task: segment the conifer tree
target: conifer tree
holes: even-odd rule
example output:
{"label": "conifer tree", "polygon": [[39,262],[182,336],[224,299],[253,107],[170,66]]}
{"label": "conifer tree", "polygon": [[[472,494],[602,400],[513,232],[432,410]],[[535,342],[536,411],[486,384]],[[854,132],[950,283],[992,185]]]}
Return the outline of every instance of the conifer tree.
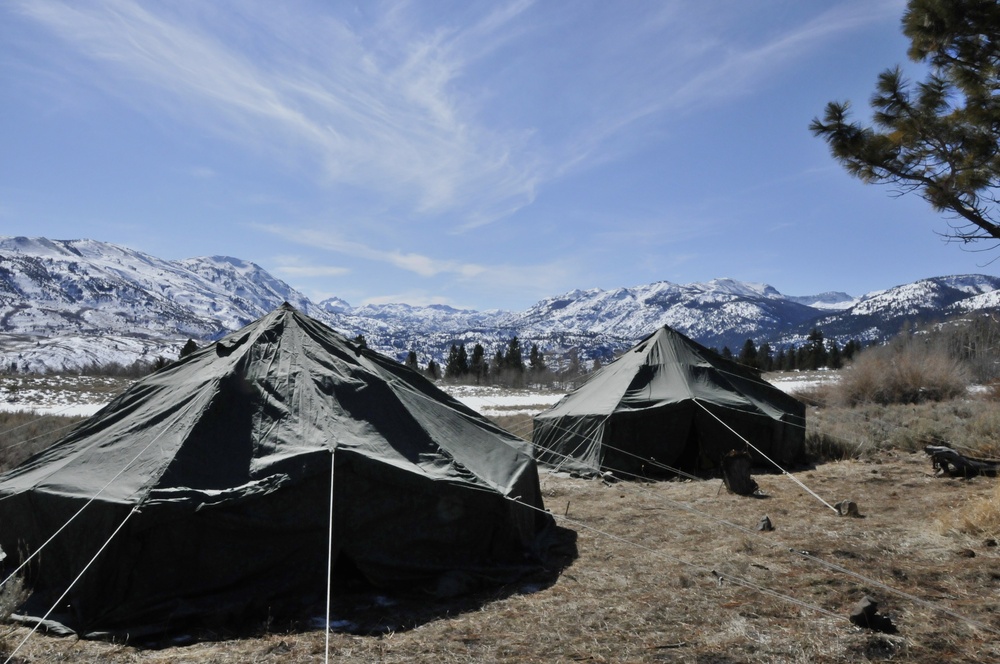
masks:
{"label": "conifer tree", "polygon": [[832,369],[840,369],[843,364],[841,352],[836,340],[832,339],[828,341],[828,349],[826,367]]}
{"label": "conifer tree", "polygon": [[418,360],[416,352],[412,350],[410,350],[405,361],[404,365],[409,368],[413,370],[418,370]]}
{"label": "conifer tree", "polygon": [[450,348],[444,371],[446,379],[454,381],[462,380],[469,374],[469,369],[467,355],[464,344],[460,345],[452,344]]}
{"label": "conifer tree", "polygon": [[757,350],[752,340],[747,338],[740,352],[738,359],[739,362],[744,365],[753,368],[757,368]]}
{"label": "conifer tree", "polygon": [[522,387],[524,380],[524,366],[520,342],[516,335],[509,340],[505,357],[504,372],[506,376],[506,381],[511,385],[515,387]]}
{"label": "conifer tree", "polygon": [[769,344],[765,340],[757,350],[757,358],[758,368],[763,372],[768,372],[772,370],[773,364],[772,350]]}
{"label": "conifer tree", "polygon": [[506,359],[502,348],[498,348],[494,356],[492,364],[492,370],[493,382],[500,383],[502,382]]}
{"label": "conifer tree", "polygon": [[951,219],[945,238],[960,243],[1000,239],[1000,199],[997,194],[1000,178],[1000,4],[994,0],[909,0],[902,21],[903,34],[910,40],[909,59],[929,66],[926,79],[915,86],[905,80],[899,65],[882,72],[872,99],[873,127],[849,121],[849,102],[827,104],[823,120],[813,119],[809,130],[827,142],[831,153],[849,173],[866,183],[889,184],[898,192],[919,194],[937,211],[946,213]]}
{"label": "conifer tree", "polygon": [[827,351],[824,342],[824,336],[821,330],[814,328],[807,337],[806,344],[799,349],[803,351],[803,361],[799,363],[799,368],[815,370],[826,366],[827,360]]}
{"label": "conifer tree", "polygon": [[568,351],[568,365],[566,371],[566,375],[570,378],[576,378],[581,372],[581,366],[578,348],[574,347]]}
{"label": "conifer tree", "polygon": [[198,347],[194,340],[189,338],[185,345],[181,349],[179,353],[179,359],[185,357],[198,350]]}
{"label": "conifer tree", "polygon": [[529,354],[529,366],[532,373],[536,375],[543,374],[547,369],[543,354],[539,349],[538,344],[532,343]]}
{"label": "conifer tree", "polygon": [[797,350],[794,346],[790,346],[784,360],[783,367],[784,371],[794,371],[797,367],[796,360],[798,355]]}
{"label": "conifer tree", "polygon": [[471,359],[469,365],[469,373],[476,384],[482,384],[486,382],[488,378],[488,364],[485,357],[485,348],[477,342],[474,347]]}

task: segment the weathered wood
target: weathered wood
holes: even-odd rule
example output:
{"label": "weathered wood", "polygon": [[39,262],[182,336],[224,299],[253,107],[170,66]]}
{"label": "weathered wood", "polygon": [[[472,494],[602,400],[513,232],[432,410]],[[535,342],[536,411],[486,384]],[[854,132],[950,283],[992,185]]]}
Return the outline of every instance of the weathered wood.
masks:
{"label": "weathered wood", "polygon": [[1000,470],[1000,460],[979,458],[966,456],[946,446],[936,445],[929,445],[925,447],[925,452],[931,456],[933,467],[939,475],[946,475],[954,477],[971,477],[979,475],[996,476]]}
{"label": "weathered wood", "polygon": [[750,495],[756,492],[759,488],[756,482],[751,476],[751,459],[749,453],[742,451],[731,451],[724,456],[721,464],[724,483],[728,490],[739,495]]}

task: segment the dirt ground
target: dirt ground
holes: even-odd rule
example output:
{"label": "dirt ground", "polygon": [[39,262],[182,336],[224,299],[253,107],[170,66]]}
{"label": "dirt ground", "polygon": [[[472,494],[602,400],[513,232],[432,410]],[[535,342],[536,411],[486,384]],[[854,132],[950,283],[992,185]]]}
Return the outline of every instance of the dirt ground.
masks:
{"label": "dirt ground", "polygon": [[[369,596],[338,601],[328,647],[324,630],[314,625],[260,625],[250,634],[203,633],[193,644],[153,649],[34,634],[16,654],[15,662],[218,662],[314,662],[328,659],[340,662],[803,662],[908,661],[917,662],[1000,662],[1000,548],[992,537],[962,535],[955,528],[964,510],[994,496],[997,479],[935,477],[926,454],[886,452],[873,461],[840,461],[793,473],[818,499],[786,475],[755,474],[763,496],[743,497],[728,493],[720,480],[614,484],[548,475],[542,479],[546,505],[563,529],[575,534],[578,557],[552,581],[532,581],[457,602]],[[879,632],[850,623],[851,608],[869,595],[895,632]],[[12,650],[29,632],[26,627],[0,624],[0,652]],[[845,499],[857,503],[859,517],[840,516],[828,506]],[[765,515],[774,524],[771,532],[756,529]]]}

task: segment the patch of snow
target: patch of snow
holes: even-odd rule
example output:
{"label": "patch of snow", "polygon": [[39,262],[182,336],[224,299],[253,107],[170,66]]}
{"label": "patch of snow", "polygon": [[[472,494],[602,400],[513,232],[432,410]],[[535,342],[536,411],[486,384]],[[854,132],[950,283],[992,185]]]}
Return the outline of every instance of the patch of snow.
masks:
{"label": "patch of snow", "polygon": [[444,390],[462,403],[483,415],[535,414],[544,411],[562,399],[566,393],[561,391],[533,390],[519,390],[490,386],[469,386],[456,385],[452,386],[443,386]]}

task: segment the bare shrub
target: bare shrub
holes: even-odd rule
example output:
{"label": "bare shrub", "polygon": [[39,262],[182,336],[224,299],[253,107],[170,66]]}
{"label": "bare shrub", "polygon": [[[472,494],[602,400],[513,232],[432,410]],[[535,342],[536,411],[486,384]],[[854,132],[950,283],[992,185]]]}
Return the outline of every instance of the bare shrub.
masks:
{"label": "bare shrub", "polygon": [[10,469],[34,454],[45,449],[66,434],[74,425],[85,418],[79,417],[41,416],[30,412],[0,412],[0,472]]}
{"label": "bare shrub", "polygon": [[964,393],[968,387],[967,373],[963,364],[941,347],[924,344],[910,338],[904,338],[897,342],[886,346],[869,349],[858,355],[857,359],[843,371],[841,379],[833,389],[839,403],[850,406],[867,403],[890,404],[916,404],[928,401],[942,401],[954,398]]}
{"label": "bare shrub", "polygon": [[934,335],[938,342],[947,349],[950,355],[963,361],[968,368],[973,379],[982,384],[994,382],[1000,377],[1000,365],[997,361],[997,350],[1000,346],[1000,321],[992,314],[983,314],[942,326],[935,331]]}
{"label": "bare shrub", "polygon": [[532,415],[524,413],[515,413],[517,414],[499,415],[491,415],[488,419],[507,431],[520,438],[530,441],[532,437],[533,425],[533,419]]}
{"label": "bare shrub", "polygon": [[22,580],[18,577],[13,577],[0,588],[0,623],[6,622],[18,607],[23,603],[27,596],[27,592],[24,587]]}
{"label": "bare shrub", "polygon": [[836,398],[836,391],[834,386],[829,384],[824,383],[798,390],[794,394],[795,398],[809,406],[820,407],[824,407],[831,403]]}
{"label": "bare shrub", "polygon": [[806,457],[813,462],[834,461],[851,458],[857,453],[857,446],[852,444],[848,440],[822,433],[812,432],[806,434],[805,445]]}
{"label": "bare shrub", "polygon": [[[2,586],[0,586],[0,624],[7,623],[10,617],[27,598],[27,592],[20,577],[13,577]],[[0,633],[0,658],[8,659],[14,646],[9,638],[10,632]]]}

